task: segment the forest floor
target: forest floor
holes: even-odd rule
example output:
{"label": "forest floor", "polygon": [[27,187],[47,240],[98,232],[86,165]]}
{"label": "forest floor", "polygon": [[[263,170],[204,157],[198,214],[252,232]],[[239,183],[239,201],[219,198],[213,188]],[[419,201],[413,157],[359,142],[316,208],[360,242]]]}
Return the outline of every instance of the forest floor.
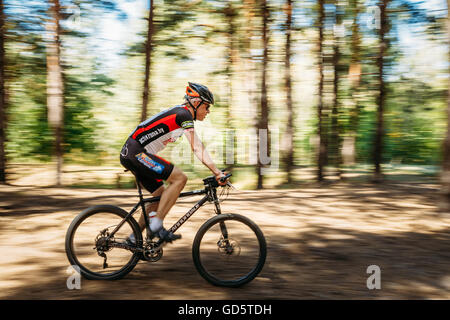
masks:
{"label": "forest floor", "polygon": [[[97,281],[81,279],[81,289],[68,290],[67,285],[69,263],[65,255],[64,244],[66,230],[76,215],[87,207],[99,204],[111,204],[130,210],[136,200],[136,189],[61,188],[14,185],[0,186],[0,299],[224,299],[450,299],[450,214],[439,214],[436,207],[438,196],[438,183],[429,180],[420,182],[409,181],[374,184],[362,182],[338,182],[321,185],[305,183],[294,189],[273,188],[260,191],[234,191],[222,205],[223,212],[240,213],[255,221],[265,234],[268,246],[267,260],[262,272],[254,281],[238,289],[215,287],[206,282],[197,272],[192,261],[191,246],[196,231],[204,221],[213,215],[213,206],[207,203],[179,231],[184,238],[165,247],[162,259],[155,263],[141,262],[125,278],[115,281]],[[173,223],[187,211],[200,197],[179,200],[166,219],[166,225]],[[367,268],[372,265],[379,266],[381,273],[381,289],[369,290],[367,286]]]}

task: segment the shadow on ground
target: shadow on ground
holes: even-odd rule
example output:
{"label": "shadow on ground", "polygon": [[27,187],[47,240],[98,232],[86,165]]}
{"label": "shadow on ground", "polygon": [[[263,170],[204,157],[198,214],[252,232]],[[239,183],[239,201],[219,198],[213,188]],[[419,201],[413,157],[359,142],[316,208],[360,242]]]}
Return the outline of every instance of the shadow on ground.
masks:
{"label": "shadow on ground", "polygon": [[[64,251],[64,237],[67,226],[79,211],[89,206],[106,202],[130,208],[135,191],[103,190],[42,189],[37,188],[1,190],[0,208],[6,209],[0,215],[1,270],[0,285],[2,299],[450,299],[450,226],[448,217],[437,215],[435,206],[437,188],[426,184],[390,184],[381,185],[362,184],[358,185],[335,184],[320,188],[315,185],[305,186],[296,190],[283,190],[245,191],[232,195],[222,206],[226,212],[234,212],[246,215],[257,223],[265,234],[268,246],[268,254],[265,266],[258,278],[243,287],[235,289],[215,287],[206,282],[197,272],[192,261],[191,246],[195,232],[210,215],[211,207],[202,208],[203,212],[180,229],[184,239],[166,247],[163,258],[157,263],[140,262],[135,269],[122,280],[104,281],[81,280],[81,290],[69,290],[66,284],[68,263]],[[367,267],[375,264],[381,269],[381,290],[367,289]],[[179,203],[174,219],[190,208],[194,202],[184,201]]]}

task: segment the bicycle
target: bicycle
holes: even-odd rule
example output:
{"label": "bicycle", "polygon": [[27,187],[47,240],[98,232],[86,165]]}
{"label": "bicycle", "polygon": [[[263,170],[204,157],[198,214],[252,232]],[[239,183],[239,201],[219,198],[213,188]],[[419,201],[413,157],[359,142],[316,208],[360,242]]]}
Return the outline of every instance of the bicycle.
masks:
{"label": "bicycle", "polygon": [[[144,240],[140,228],[133,215],[140,206],[145,213],[145,204],[159,201],[161,197],[155,197],[144,199],[139,181],[135,178],[139,194],[139,201],[129,213],[120,207],[109,205],[97,205],[89,208],[80,213],[72,222],[67,231],[65,242],[65,248],[68,259],[71,264],[79,267],[79,271],[85,278],[95,280],[113,280],[122,278],[134,269],[140,260],[151,262],[156,262],[162,258],[164,241],[160,239],[154,239],[150,230],[148,214],[144,214],[146,236]],[[217,193],[218,183],[214,176],[203,179],[204,189],[181,193],[179,197],[186,197],[200,195],[205,195],[182,217],[168,230],[174,232],[179,228],[201,207],[207,202],[214,203],[216,215],[205,222],[197,232],[192,245],[192,255],[195,267],[202,277],[213,285],[229,287],[239,287],[253,280],[260,272],[264,265],[266,257],[266,243],[264,235],[258,226],[248,218],[239,214],[225,214],[221,212],[220,203]],[[131,233],[134,233],[135,243],[125,241]],[[224,189],[235,188],[228,182]],[[228,179],[232,174],[227,174],[222,181]]]}

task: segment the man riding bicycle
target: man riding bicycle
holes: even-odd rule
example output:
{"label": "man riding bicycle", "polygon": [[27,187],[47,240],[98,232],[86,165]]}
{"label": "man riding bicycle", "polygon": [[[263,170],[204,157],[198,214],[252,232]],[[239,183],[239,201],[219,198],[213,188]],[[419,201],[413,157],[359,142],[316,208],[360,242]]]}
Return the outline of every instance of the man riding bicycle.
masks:
{"label": "man riding bicycle", "polygon": [[[175,106],[159,113],[139,124],[130,135],[121,150],[120,159],[121,164],[135,175],[143,186],[154,196],[161,196],[159,202],[148,204],[145,211],[149,212],[150,224],[150,229],[153,234],[166,241],[180,240],[181,235],[167,231],[163,226],[163,220],[176,201],[187,181],[187,177],[182,171],[171,163],[155,154],[164,149],[169,142],[174,142],[184,133],[190,144],[193,152],[202,163],[211,170],[220,185],[225,185],[227,181],[220,183],[220,179],[226,175],[217,168],[194,130],[194,120],[203,121],[209,112],[210,105],[214,104],[214,97],[210,90],[203,85],[190,82],[186,89],[185,102],[181,105]],[[145,221],[142,215],[138,221],[142,231],[145,227]],[[135,242],[133,233],[127,241]],[[163,187],[163,180],[168,182],[168,188]]]}

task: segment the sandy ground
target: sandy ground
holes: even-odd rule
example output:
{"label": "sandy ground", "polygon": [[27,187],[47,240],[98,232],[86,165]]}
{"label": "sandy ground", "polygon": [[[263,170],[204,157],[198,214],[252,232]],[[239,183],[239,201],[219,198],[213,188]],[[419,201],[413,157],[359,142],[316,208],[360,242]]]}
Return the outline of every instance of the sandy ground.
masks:
{"label": "sandy ground", "polygon": [[[197,272],[192,261],[191,246],[196,230],[213,214],[213,204],[204,205],[179,231],[184,238],[164,248],[164,257],[157,263],[141,262],[124,279],[115,281],[96,281],[81,279],[81,289],[69,290],[66,285],[69,263],[64,252],[64,239],[67,228],[76,215],[89,206],[100,204],[113,204],[129,210],[136,200],[136,190],[115,190],[0,186],[0,299],[450,299],[450,215],[438,214],[435,205],[438,197],[436,184],[429,183],[387,184],[382,185],[337,183],[325,186],[309,185],[293,190],[236,191],[222,205],[223,212],[240,213],[255,221],[264,232],[268,245],[267,261],[259,277],[245,286],[237,289],[215,287],[206,282]],[[192,197],[178,202],[166,220],[166,227],[183,215],[200,197]],[[367,285],[367,268],[372,265],[380,266],[381,273],[381,290],[368,290]]]}

